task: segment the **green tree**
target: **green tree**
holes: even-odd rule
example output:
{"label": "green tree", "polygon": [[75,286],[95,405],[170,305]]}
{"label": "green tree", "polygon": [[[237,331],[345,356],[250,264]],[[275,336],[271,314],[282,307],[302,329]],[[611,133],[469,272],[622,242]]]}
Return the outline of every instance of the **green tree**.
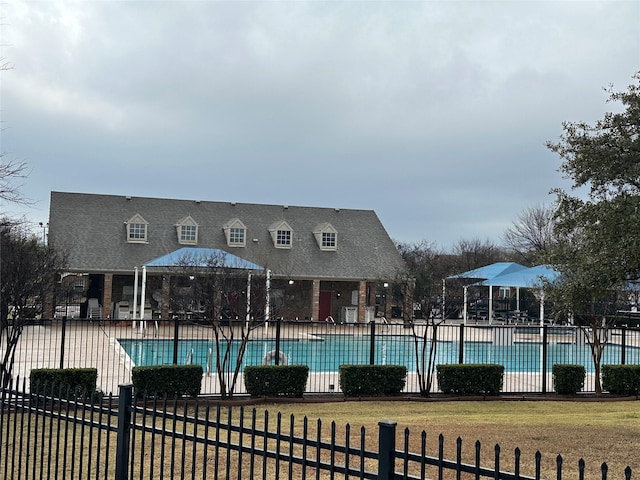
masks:
{"label": "green tree", "polygon": [[618,92],[609,89],[609,102],[619,103],[623,108],[616,112],[609,112],[593,125],[582,122],[564,122],[563,133],[558,142],[548,142],[547,146],[562,158],[560,170],[572,183],[571,192],[560,189],[554,191],[557,197],[554,232],[557,242],[551,250],[548,260],[561,272],[561,281],[552,287],[551,294],[557,311],[575,319],[582,327],[591,348],[596,378],[596,393],[601,393],[600,374],[600,362],[603,350],[609,338],[609,328],[620,303],[624,301],[629,283],[640,278],[640,161],[640,72],[626,91]]}

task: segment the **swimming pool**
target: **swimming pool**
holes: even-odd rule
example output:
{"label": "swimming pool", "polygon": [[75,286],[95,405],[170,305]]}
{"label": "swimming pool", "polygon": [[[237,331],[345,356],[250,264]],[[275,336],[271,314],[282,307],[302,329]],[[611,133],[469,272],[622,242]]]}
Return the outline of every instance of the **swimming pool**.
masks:
{"label": "swimming pool", "polygon": [[[289,364],[307,364],[311,372],[335,372],[342,364],[369,364],[371,354],[371,337],[367,335],[324,335],[322,341],[314,341],[294,339],[280,339],[280,350],[286,357]],[[504,365],[506,372],[541,372],[542,347],[540,343],[516,342],[511,345],[495,345],[490,342],[479,342],[465,341],[463,351],[464,363],[494,363]],[[129,339],[123,338],[118,341],[133,363],[138,366],[171,364],[173,360],[174,339]],[[373,344],[375,364],[404,364],[410,372],[416,371],[416,344],[410,336],[390,335],[375,337]],[[191,363],[202,365],[204,370],[215,369],[216,346],[214,340],[198,339],[181,339],[177,343],[179,364]],[[552,343],[547,346],[546,371],[550,372],[554,363],[583,364],[588,373],[594,370],[589,346],[570,343]],[[263,357],[276,347],[274,339],[254,339],[247,343],[242,366],[262,364]],[[458,363],[460,344],[453,341],[444,341],[437,344],[436,364]],[[602,364],[620,364],[621,350],[620,345],[606,345]],[[640,349],[626,347],[626,364],[640,364]],[[234,361],[228,368],[233,371],[241,341],[232,341],[230,347],[230,358]],[[422,345],[421,341],[417,345],[420,352]]]}

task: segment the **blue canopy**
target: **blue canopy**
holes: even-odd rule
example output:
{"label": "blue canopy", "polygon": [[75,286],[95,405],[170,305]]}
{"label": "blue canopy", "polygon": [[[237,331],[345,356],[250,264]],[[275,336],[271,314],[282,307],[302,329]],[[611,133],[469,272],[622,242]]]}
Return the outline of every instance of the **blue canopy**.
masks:
{"label": "blue canopy", "polygon": [[175,251],[146,263],[145,266],[150,267],[173,267],[187,264],[191,266],[207,267],[211,265],[214,259],[215,265],[221,268],[225,268],[249,270],[264,270],[264,268],[256,264],[219,249],[187,247],[183,247]]}
{"label": "blue canopy", "polygon": [[527,267],[514,262],[499,262],[493,264],[478,268],[462,273],[447,277],[450,279],[456,278],[461,279],[481,279],[490,281],[496,277],[527,269]]}
{"label": "blue canopy", "polygon": [[488,285],[508,287],[529,288],[541,287],[544,280],[551,282],[555,281],[559,277],[560,273],[551,267],[544,265],[540,265],[529,268],[524,268],[511,273],[497,276],[491,279],[480,282],[474,285]]}

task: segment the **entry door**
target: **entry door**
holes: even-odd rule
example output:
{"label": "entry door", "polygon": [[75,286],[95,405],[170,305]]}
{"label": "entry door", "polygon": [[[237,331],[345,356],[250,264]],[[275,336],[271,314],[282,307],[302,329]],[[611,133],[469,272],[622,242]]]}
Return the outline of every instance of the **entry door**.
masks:
{"label": "entry door", "polygon": [[332,315],[331,311],[332,295],[332,291],[320,291],[319,296],[319,316],[318,321],[324,321],[328,316]]}

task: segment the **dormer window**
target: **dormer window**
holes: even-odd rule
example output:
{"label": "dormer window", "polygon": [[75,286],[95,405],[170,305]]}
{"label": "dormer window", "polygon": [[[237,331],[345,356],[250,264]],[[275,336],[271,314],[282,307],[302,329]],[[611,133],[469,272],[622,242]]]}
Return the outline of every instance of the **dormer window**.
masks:
{"label": "dormer window", "polygon": [[286,221],[283,220],[272,225],[269,229],[274,245],[277,248],[290,249],[292,246],[292,241],[293,233],[291,228]]}
{"label": "dormer window", "polygon": [[336,247],[336,233],[334,232],[323,232],[322,235],[322,245],[321,245],[323,249],[335,249]]}
{"label": "dormer window", "polygon": [[198,241],[198,225],[191,216],[187,216],[179,221],[176,225],[178,241],[180,244],[191,245],[196,245]]}
{"label": "dormer window", "polygon": [[337,231],[332,225],[328,223],[324,223],[316,227],[313,232],[317,242],[320,249],[326,251],[333,251],[337,250]]}
{"label": "dormer window", "polygon": [[246,226],[238,219],[236,218],[226,223],[223,228],[224,230],[228,246],[233,247],[244,247],[246,244]]}
{"label": "dormer window", "polygon": [[148,224],[141,215],[137,214],[136,215],[126,222],[125,222],[127,230],[127,241],[130,243],[147,243],[147,236]]}

